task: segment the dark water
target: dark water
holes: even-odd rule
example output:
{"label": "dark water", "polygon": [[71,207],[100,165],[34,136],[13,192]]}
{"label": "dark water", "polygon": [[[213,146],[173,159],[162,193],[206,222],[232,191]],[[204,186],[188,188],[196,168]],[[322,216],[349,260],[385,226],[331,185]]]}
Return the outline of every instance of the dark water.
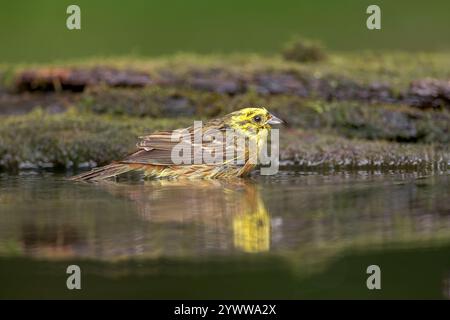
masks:
{"label": "dark water", "polygon": [[[273,177],[254,177],[250,179],[224,182],[214,181],[167,181],[90,184],[67,181],[63,174],[29,172],[12,176],[0,173],[0,298],[226,298],[450,298],[450,179],[447,173],[365,172],[347,172],[311,173],[285,170]],[[66,287],[66,267],[72,263],[80,266],[82,273],[82,289],[69,291]],[[367,290],[367,266],[376,264],[381,268],[381,290]]]}

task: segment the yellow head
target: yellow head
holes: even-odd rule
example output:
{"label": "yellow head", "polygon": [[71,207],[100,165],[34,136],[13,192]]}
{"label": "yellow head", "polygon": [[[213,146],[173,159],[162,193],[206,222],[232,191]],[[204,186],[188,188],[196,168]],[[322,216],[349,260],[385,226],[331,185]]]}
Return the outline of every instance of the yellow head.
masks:
{"label": "yellow head", "polygon": [[251,108],[245,108],[234,112],[229,115],[229,120],[228,120],[230,127],[241,132],[250,137],[257,135],[263,132],[267,133],[267,131],[271,129],[271,125],[283,123],[283,121],[268,112],[265,108],[261,107],[255,107]]}

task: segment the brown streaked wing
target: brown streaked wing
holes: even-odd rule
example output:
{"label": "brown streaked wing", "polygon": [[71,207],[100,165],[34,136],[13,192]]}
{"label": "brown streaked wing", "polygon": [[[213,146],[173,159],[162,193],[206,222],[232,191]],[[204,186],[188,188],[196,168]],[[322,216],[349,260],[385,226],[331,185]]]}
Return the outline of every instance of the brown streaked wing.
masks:
{"label": "brown streaked wing", "polygon": [[[141,136],[137,146],[139,150],[125,158],[121,163],[136,163],[143,164],[166,165],[174,165],[172,158],[172,149],[181,142],[178,140],[172,141],[172,135],[176,132],[175,131],[162,131],[153,133],[145,136]],[[183,129],[187,131],[181,133],[180,139],[183,134],[188,134],[182,141],[182,142],[187,144],[186,148],[191,146],[191,163],[194,163],[194,151],[202,151],[202,149],[193,148],[194,144],[194,131],[192,127]],[[215,140],[214,142],[206,141],[201,144],[203,149],[215,150],[211,148],[222,148],[223,151],[234,147],[232,146],[225,147],[224,141],[219,141]],[[211,129],[215,129],[223,131],[227,128],[218,121],[210,121],[207,126],[203,127],[204,133]]]}

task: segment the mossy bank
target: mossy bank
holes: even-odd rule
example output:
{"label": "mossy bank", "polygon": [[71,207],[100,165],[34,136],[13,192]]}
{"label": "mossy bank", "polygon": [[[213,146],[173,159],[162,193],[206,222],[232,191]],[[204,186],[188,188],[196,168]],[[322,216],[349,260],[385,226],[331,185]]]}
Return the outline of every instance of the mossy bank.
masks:
{"label": "mossy bank", "polygon": [[0,89],[0,168],[4,170],[50,167],[75,168],[100,165],[119,158],[133,150],[137,136],[159,129],[171,129],[191,125],[194,119],[206,120],[246,106],[265,106],[272,112],[289,122],[281,131],[281,160],[286,164],[293,164],[308,168],[438,168],[446,171],[449,164],[450,120],[450,57],[445,54],[415,54],[397,53],[385,54],[363,53],[358,55],[328,55],[324,61],[304,63],[286,61],[279,57],[264,57],[252,55],[218,56],[200,56],[184,55],[150,60],[140,59],[123,59],[97,60],[48,65],[0,66],[2,85]]}

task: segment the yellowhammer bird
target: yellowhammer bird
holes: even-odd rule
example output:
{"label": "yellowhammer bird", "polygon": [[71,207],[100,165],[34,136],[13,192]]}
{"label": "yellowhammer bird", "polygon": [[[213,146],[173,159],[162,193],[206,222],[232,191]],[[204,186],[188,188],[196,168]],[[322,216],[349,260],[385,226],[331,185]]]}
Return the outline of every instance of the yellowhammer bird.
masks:
{"label": "yellowhammer bird", "polygon": [[127,172],[136,171],[142,172],[146,178],[176,178],[180,177],[193,178],[220,178],[239,177],[247,175],[257,164],[251,154],[253,144],[257,153],[264,147],[272,125],[284,122],[271,114],[264,108],[244,108],[217,119],[211,120],[200,126],[194,125],[188,128],[169,131],[162,131],[141,137],[137,145],[138,150],[122,160],[73,177],[71,180],[97,181],[119,176]]}

